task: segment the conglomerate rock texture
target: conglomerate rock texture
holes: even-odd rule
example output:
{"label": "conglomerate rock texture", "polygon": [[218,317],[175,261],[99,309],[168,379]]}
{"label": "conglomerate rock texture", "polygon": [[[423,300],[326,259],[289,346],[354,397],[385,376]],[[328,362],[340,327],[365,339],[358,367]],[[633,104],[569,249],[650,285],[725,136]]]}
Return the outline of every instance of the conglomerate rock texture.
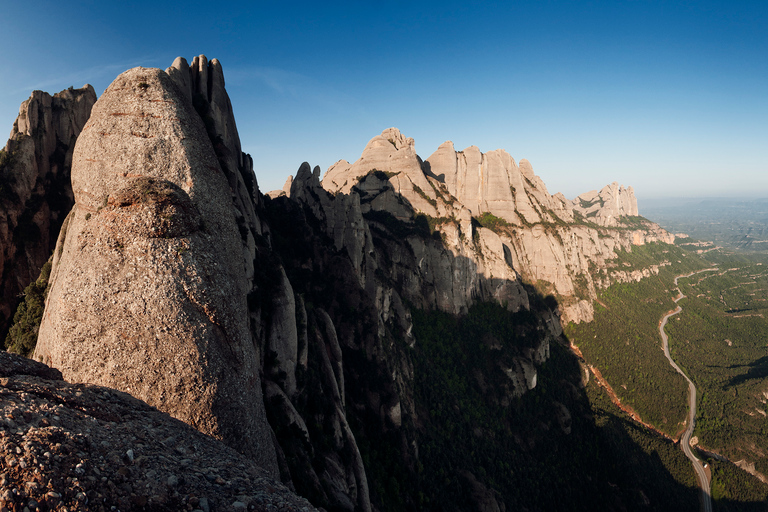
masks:
{"label": "conglomerate rock texture", "polygon": [[125,393],[101,386],[64,382],[59,371],[20,356],[0,352],[0,498],[0,510],[134,511],[147,510],[200,510],[310,511],[315,509],[305,500],[297,496],[247,457]]}
{"label": "conglomerate rock texture", "polygon": [[72,185],[76,202],[61,233],[54,256],[49,296],[34,357],[59,369],[67,380],[110,386],[129,393],[252,456],[265,468],[277,475],[276,460],[261,396],[259,351],[250,334],[246,298],[248,291],[242,244],[229,187],[201,119],[177,84],[163,70],[136,68],[121,74],[102,95],[78,141],[73,161]]}

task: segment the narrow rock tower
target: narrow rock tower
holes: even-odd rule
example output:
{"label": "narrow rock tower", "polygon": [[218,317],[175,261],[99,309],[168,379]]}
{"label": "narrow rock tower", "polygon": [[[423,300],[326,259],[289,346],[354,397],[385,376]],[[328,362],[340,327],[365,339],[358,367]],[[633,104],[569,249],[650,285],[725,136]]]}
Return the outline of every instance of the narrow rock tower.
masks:
{"label": "narrow rock tower", "polygon": [[277,477],[276,458],[262,400],[259,353],[248,330],[247,277],[230,189],[205,129],[187,94],[161,69],[134,68],[120,75],[98,100],[76,146],[71,170],[75,205],[63,227],[56,247],[49,293],[34,358],[59,369],[66,380],[110,386],[129,393],[245,453]]}

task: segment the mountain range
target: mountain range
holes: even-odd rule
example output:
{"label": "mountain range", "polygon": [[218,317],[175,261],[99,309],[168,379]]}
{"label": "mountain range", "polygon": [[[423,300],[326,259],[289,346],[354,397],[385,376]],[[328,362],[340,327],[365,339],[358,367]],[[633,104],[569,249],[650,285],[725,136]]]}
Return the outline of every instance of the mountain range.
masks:
{"label": "mountain range", "polygon": [[[608,509],[654,509],[688,501],[691,492],[665,477],[662,465],[600,427],[584,391],[590,374],[563,334],[564,325],[592,321],[599,292],[614,284],[635,282],[658,274],[664,259],[637,268],[622,264],[618,255],[647,244],[672,244],[676,237],[640,215],[633,189],[613,183],[571,199],[551,194],[525,158],[517,162],[503,149],[482,153],[475,145],[458,152],[448,140],[424,160],[415,152],[415,142],[393,127],[372,138],[356,162],[339,161],[324,173],[304,162],[280,191],[260,192],[250,156],[242,152],[220,62],[199,55],[190,62],[178,57],[168,69],[135,68],[120,74],[98,100],[91,86],[50,95],[37,91],[24,103],[0,159],[1,330],[26,341],[11,348],[61,373],[13,357],[3,381],[5,423],[0,431],[5,460],[1,487],[20,491],[0,496],[9,510],[30,502],[78,509],[286,509],[311,506],[292,496],[293,491],[323,510],[465,510]],[[28,487],[31,447],[74,444],[47,482]],[[125,433],[102,442],[122,447],[117,452],[90,440],[78,410],[92,419],[93,430]],[[238,485],[236,475],[217,476],[234,463],[254,477]],[[36,307],[18,297],[35,282],[40,289]],[[142,415],[166,434],[137,433]],[[203,449],[221,460],[207,469],[195,454]],[[188,425],[206,436],[186,443]],[[68,471],[78,475],[78,484],[61,476]]]}

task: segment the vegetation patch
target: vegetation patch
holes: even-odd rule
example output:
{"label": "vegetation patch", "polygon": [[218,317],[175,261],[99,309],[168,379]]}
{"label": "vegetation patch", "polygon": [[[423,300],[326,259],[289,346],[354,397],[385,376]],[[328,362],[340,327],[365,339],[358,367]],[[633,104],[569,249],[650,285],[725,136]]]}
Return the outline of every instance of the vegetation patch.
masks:
{"label": "vegetation patch", "polygon": [[765,334],[768,329],[768,272],[765,264],[766,256],[744,257],[713,251],[706,256],[720,264],[718,270],[699,274],[680,280],[680,289],[687,297],[679,302],[684,310],[668,323],[667,329],[670,339],[670,349],[676,361],[685,369],[698,388],[700,397],[695,432],[703,446],[722,454],[735,461],[743,458],[756,463],[758,471],[768,475],[768,461],[763,454],[768,453],[768,397],[768,358],[765,354]]}
{"label": "vegetation patch", "polygon": [[[496,304],[486,303],[474,305],[464,317],[439,312],[413,311],[414,331],[417,342],[411,352],[414,368],[418,425],[419,461],[414,476],[391,468],[387,499],[402,499],[402,495],[415,497],[414,510],[472,510],[471,492],[463,475],[467,471],[499,496],[508,509],[559,510],[565,502],[570,510],[596,510],[608,503],[625,503],[629,508],[647,498],[653,509],[697,510],[698,504],[693,469],[675,444],[637,425],[614,411],[611,403],[592,382],[586,390],[577,388],[582,374],[575,356],[563,344],[551,343],[551,358],[538,368],[538,386],[520,397],[507,396],[509,380],[498,363],[506,363],[540,339],[537,317],[529,312],[511,313]],[[571,414],[571,434],[564,433],[556,418],[564,406]],[[394,504],[381,510],[403,510]],[[585,472],[573,468],[590,468]],[[389,498],[397,490],[397,498]]]}
{"label": "vegetation patch", "polygon": [[475,218],[480,226],[490,229],[498,234],[504,233],[512,225],[507,221],[488,212],[486,212]]}
{"label": "vegetation patch", "polygon": [[35,348],[40,325],[44,311],[48,288],[48,282],[51,269],[52,259],[49,259],[42,268],[39,278],[27,286],[23,293],[23,298],[14,315],[13,322],[4,342],[5,348],[9,351],[28,357],[32,354]]}
{"label": "vegetation patch", "polygon": [[632,251],[621,251],[617,257],[618,268],[625,270],[638,270],[669,260],[669,265],[661,266],[658,275],[642,279],[638,282],[616,284],[600,292],[593,322],[568,325],[566,332],[572,343],[579,347],[588,363],[597,367],[612,386],[622,402],[635,410],[643,419],[674,438],[680,431],[687,412],[687,383],[669,364],[662,351],[658,323],[665,313],[674,309],[674,276],[708,267],[707,262],[672,245],[658,243],[632,247]]}
{"label": "vegetation patch", "polygon": [[369,171],[363,179],[368,176],[372,175],[382,181],[387,181],[391,178],[401,173],[399,172],[383,171],[374,168]]}
{"label": "vegetation patch", "polygon": [[414,191],[421,197],[431,205],[435,208],[437,208],[437,201],[434,199],[430,197],[419,187],[414,182],[413,187]]}

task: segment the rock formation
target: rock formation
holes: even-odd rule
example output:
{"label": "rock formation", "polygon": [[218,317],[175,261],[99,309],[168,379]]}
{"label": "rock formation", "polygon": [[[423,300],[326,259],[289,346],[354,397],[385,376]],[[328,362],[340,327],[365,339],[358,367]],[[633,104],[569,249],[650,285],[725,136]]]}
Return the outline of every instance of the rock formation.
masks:
{"label": "rock formation", "polygon": [[425,162],[425,172],[430,173],[439,183],[444,183],[449,193],[468,208],[476,216],[489,212],[513,224],[534,223],[542,221],[553,222],[552,212],[560,212],[561,219],[571,221],[573,216],[549,195],[543,181],[534,174],[528,160],[522,159],[519,168],[513,159],[505,150],[497,150],[482,154],[476,146],[471,146],[460,152],[455,151],[452,142],[448,141],[440,146]]}
{"label": "rock formation", "polygon": [[125,393],[101,386],[66,383],[58,371],[22,357],[0,351],[0,450],[3,466],[0,478],[0,509],[7,510],[201,510],[270,510],[303,511],[315,510],[307,501],[297,496],[247,457]]}
{"label": "rock formation", "polygon": [[136,68],[121,74],[101,96],[77,143],[73,161],[72,185],[76,202],[62,230],[54,256],[50,291],[34,357],[59,369],[67,380],[105,385],[125,391],[248,454],[269,471],[277,473],[274,450],[263,407],[260,382],[260,355],[249,330],[247,271],[231,191],[202,122],[183,92],[163,70]]}
{"label": "rock formation", "polygon": [[62,223],[74,203],[70,183],[70,171],[75,141],[89,117],[91,109],[96,100],[96,94],[89,84],[80,89],[68,89],[51,96],[43,91],[35,91],[20,107],[19,114],[4,149],[0,151],[0,339],[4,339],[20,294],[27,284],[35,280],[52,251]]}
{"label": "rock formation", "polygon": [[617,226],[621,224],[621,217],[630,216],[638,216],[637,200],[632,187],[625,188],[614,182],[606,186],[598,192],[594,190],[580,195],[572,202],[574,211],[578,212],[586,219],[603,226]]}
{"label": "rock formation", "polygon": [[[598,192],[584,194],[571,203],[561,194],[550,195],[541,179],[535,175],[529,162],[523,158],[519,165],[502,149],[483,154],[474,146],[456,153],[451,142],[444,143],[424,162],[415,153],[413,139],[404,137],[397,129],[391,128],[369,141],[360,159],[352,164],[341,161],[330,167],[321,183],[328,192],[359,195],[362,214],[372,211],[386,212],[399,220],[412,223],[414,212],[433,218],[436,229],[444,240],[437,254],[433,254],[418,241],[411,243],[420,263],[418,271],[409,267],[408,274],[426,269],[434,290],[412,287],[402,292],[412,302],[459,313],[475,300],[491,298],[509,304],[512,309],[527,307],[526,293],[520,292],[522,279],[535,285],[544,294],[560,296],[561,322],[590,321],[596,290],[625,277],[620,272],[612,278],[610,268],[617,250],[630,250],[632,246],[658,240],[671,243],[674,237],[650,222],[634,219],[638,214],[634,190],[621,188],[615,183]],[[291,186],[291,197],[295,197],[305,181],[298,174]],[[440,250],[452,252],[450,267],[438,262]],[[598,279],[589,268],[603,269],[605,276]],[[492,229],[473,225],[478,224],[484,219]],[[465,268],[455,268],[460,261]],[[412,284],[425,282],[417,279]]]}
{"label": "rock formation", "polygon": [[[166,70],[136,68],[121,75],[100,98],[77,144],[73,162],[74,206],[64,225],[54,254],[48,299],[35,357],[56,366],[70,380],[110,386],[132,394],[240,450],[321,508],[353,512],[378,508],[429,508],[447,497],[418,495],[434,485],[458,493],[455,507],[501,510],[528,501],[509,501],[509,489],[496,488],[471,456],[431,443],[430,435],[466,413],[478,420],[473,399],[492,409],[496,424],[462,430],[449,444],[468,441],[485,453],[510,442],[516,458],[529,464],[561,454],[584,429],[588,409],[579,390],[580,371],[553,376],[551,367],[569,368],[560,324],[591,319],[595,291],[614,282],[652,276],[654,267],[627,272],[615,267],[616,252],[650,241],[671,239],[661,228],[639,218],[631,189],[607,188],[577,206],[560,194],[551,195],[526,159],[518,163],[502,149],[483,154],[474,146],[458,153],[448,141],[425,161],[416,154],[414,141],[392,127],[371,140],[356,163],[338,162],[322,178],[320,169],[303,164],[282,190],[260,195],[249,156],[242,153],[220,63],[200,55],[189,63],[180,57]],[[479,321],[462,357],[452,353],[423,362],[427,326]],[[461,368],[462,390],[480,393],[425,403],[424,373],[434,366],[445,373]],[[544,386],[541,411],[531,411],[525,401]],[[158,496],[195,506],[180,488]],[[605,479],[585,480],[576,485],[608,487]],[[530,424],[518,424],[520,413],[536,419]],[[453,452],[448,467],[440,458]],[[506,479],[514,472],[496,468]],[[425,471],[428,459],[439,463]]]}

